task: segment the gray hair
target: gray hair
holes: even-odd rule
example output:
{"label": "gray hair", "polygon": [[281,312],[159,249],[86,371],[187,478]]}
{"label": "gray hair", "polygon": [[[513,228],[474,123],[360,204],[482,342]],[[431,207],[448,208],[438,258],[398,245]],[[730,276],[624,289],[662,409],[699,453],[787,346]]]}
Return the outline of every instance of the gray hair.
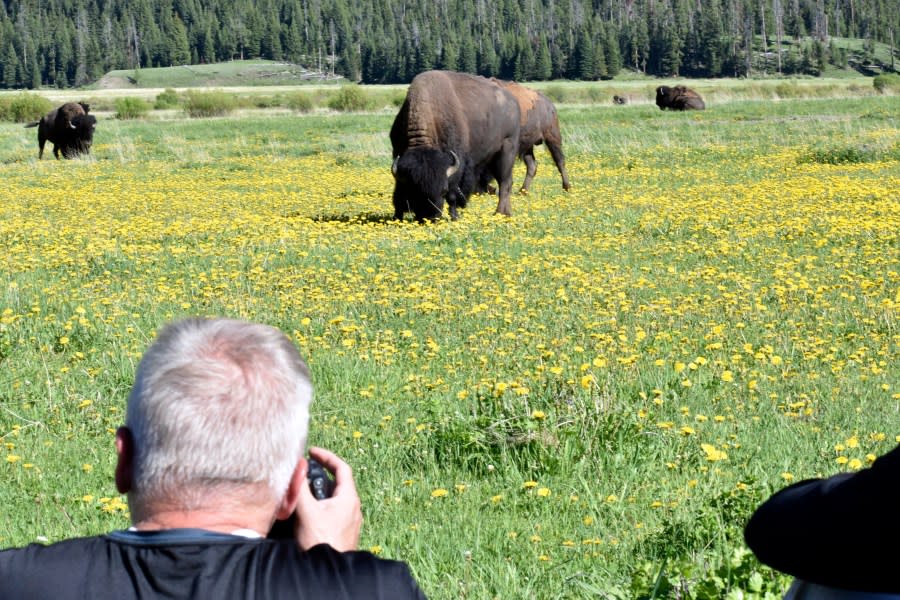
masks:
{"label": "gray hair", "polygon": [[126,423],[134,439],[134,472],[131,501],[139,504],[153,499],[190,506],[212,490],[234,491],[249,484],[265,484],[275,499],[280,499],[305,448],[312,391],[309,370],[293,343],[278,328],[229,319],[190,319],[174,322],[164,328],[141,359],[128,403]]}

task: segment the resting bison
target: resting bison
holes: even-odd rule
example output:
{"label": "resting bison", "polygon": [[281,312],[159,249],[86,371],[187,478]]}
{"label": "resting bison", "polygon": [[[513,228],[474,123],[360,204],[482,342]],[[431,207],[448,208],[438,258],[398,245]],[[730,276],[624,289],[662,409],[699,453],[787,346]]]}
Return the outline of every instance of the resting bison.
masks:
{"label": "resting bison", "polygon": [[662,110],[668,109],[681,111],[686,110],[704,110],[705,106],[704,102],[698,93],[684,86],[677,86],[673,87],[661,86],[656,89],[656,104]]}
{"label": "resting bison", "polygon": [[519,143],[520,113],[516,100],[510,93],[483,77],[448,71],[426,71],[416,76],[410,84],[406,98],[393,123],[390,133],[393,157],[392,172],[395,178],[393,201],[395,219],[402,219],[405,212],[412,212],[417,220],[436,219],[442,215],[445,198],[449,205],[451,218],[458,218],[457,207],[464,207],[482,174],[488,173],[500,182],[497,213],[511,215],[510,197],[513,167]]}
{"label": "resting bison", "polygon": [[88,154],[92,144],[94,131],[96,124],[96,117],[88,114],[89,104],[69,102],[51,111],[39,121],[28,124],[24,127],[38,127],[39,159],[42,158],[45,144],[48,140],[52,143],[54,156],[58,159],[61,151],[64,158],[72,158],[81,154]]}
{"label": "resting bison", "polygon": [[518,156],[526,163],[526,176],[521,189],[522,193],[527,193],[536,171],[534,152],[534,146],[545,143],[561,175],[563,189],[567,191],[571,188],[565,164],[565,158],[561,146],[562,142],[557,112],[552,102],[543,94],[514,82],[491,79],[511,93],[517,100],[521,112]]}

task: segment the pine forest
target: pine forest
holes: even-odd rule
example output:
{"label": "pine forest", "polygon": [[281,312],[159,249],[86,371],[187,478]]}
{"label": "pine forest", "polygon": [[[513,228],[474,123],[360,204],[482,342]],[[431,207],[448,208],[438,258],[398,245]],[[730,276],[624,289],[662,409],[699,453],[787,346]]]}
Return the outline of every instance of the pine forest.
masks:
{"label": "pine forest", "polygon": [[[292,62],[317,71],[367,83],[404,83],[423,70],[441,68],[523,81],[559,79],[592,80],[611,78],[626,69],[654,76],[731,77],[780,74],[819,74],[828,65],[860,68],[876,62],[875,44],[888,46],[892,58],[900,24],[900,0],[217,0],[13,0],[0,3],[0,88],[68,87],[86,85],[109,71],[258,58]],[[879,66],[893,69],[893,58]]]}

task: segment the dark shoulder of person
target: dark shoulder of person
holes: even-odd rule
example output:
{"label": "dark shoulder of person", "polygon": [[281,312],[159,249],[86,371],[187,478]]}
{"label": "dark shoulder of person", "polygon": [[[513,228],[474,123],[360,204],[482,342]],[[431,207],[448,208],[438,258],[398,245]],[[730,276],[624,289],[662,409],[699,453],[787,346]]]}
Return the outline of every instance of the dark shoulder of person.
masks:
{"label": "dark shoulder of person", "polygon": [[296,583],[304,588],[314,590],[330,600],[363,598],[377,600],[425,600],[425,596],[412,576],[408,567],[404,562],[379,558],[366,551],[339,552],[326,544],[321,544],[301,553],[292,542],[279,542],[278,545],[283,552],[287,547],[288,562],[299,553],[303,567],[299,569],[284,569],[282,573],[291,573],[299,579]]}
{"label": "dark shoulder of person", "polygon": [[[41,600],[45,598],[63,599],[83,597],[87,586],[93,586],[96,581],[91,579],[91,566],[94,560],[102,561],[107,544],[101,536],[84,538],[75,538],[48,545],[36,543],[23,547],[0,550],[0,597],[4,600]],[[101,572],[99,580],[104,579]]]}
{"label": "dark shoulder of person", "polygon": [[871,467],[857,472],[839,474],[828,478],[805,480],[778,491],[757,508],[745,528],[745,541],[760,561],[773,568],[809,582],[843,589],[876,593],[900,593],[900,580],[896,576],[896,552],[883,548],[893,548],[900,537],[900,510],[896,507],[900,493],[900,445],[892,451],[877,459]]}

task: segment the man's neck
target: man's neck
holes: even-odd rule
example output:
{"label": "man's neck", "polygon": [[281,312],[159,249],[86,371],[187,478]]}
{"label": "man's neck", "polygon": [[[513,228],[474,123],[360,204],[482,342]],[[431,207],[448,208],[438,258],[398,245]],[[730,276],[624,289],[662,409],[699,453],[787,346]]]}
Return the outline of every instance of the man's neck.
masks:
{"label": "man's neck", "polygon": [[224,533],[231,533],[249,530],[264,536],[271,525],[271,520],[258,511],[246,511],[242,512],[231,510],[227,512],[217,511],[195,510],[190,511],[180,510],[157,510],[134,522],[133,527],[138,531],[155,531],[173,529],[191,528]]}

